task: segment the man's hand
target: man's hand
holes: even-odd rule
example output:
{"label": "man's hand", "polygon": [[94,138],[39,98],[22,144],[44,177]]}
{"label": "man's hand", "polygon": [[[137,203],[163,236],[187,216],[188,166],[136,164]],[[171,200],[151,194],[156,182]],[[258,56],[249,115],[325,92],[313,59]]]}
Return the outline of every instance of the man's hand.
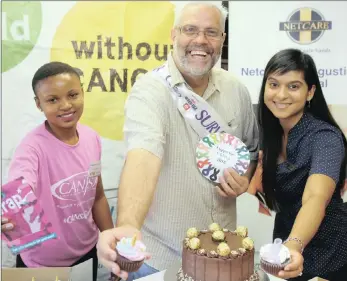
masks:
{"label": "man's hand", "polygon": [[220,178],[220,183],[221,184],[216,187],[219,194],[224,197],[230,197],[235,198],[240,195],[247,191],[249,186],[249,180],[247,176],[240,176],[234,169],[230,168],[229,168],[225,170],[224,170],[223,174]]}
{"label": "man's hand", "polygon": [[[97,253],[99,261],[102,265],[111,271],[116,275],[120,277],[125,280],[128,276],[127,272],[121,270],[116,262],[117,254],[115,250],[116,242],[120,240],[124,237],[131,237],[137,235],[138,240],[141,240],[141,236],[140,231],[135,228],[131,226],[121,226],[123,227],[118,227],[106,230],[100,233],[99,238],[97,245]],[[147,259],[151,256],[147,255],[146,258]]]}

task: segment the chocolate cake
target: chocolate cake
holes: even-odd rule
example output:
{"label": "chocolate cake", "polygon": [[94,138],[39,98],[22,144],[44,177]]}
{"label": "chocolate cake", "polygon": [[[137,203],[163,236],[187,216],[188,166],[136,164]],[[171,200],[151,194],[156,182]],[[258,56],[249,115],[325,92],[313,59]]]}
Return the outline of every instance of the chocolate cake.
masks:
{"label": "chocolate cake", "polygon": [[259,277],[254,270],[254,243],[247,235],[247,228],[243,227],[239,227],[234,231],[230,231],[226,229],[221,229],[218,224],[214,223],[209,226],[209,230],[204,230],[200,231],[195,228],[189,228],[183,243],[182,266],[177,275],[179,281],[258,281]]}

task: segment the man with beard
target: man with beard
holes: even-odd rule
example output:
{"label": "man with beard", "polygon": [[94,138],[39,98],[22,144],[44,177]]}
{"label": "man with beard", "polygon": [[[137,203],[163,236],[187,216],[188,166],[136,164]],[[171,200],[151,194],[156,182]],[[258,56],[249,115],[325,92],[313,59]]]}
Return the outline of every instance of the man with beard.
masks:
{"label": "man with beard", "polygon": [[[247,89],[228,72],[222,69],[213,67],[219,60],[225,36],[224,29],[227,12],[219,4],[193,2],[185,5],[182,10],[176,13],[175,22],[171,34],[174,46],[172,55],[163,66],[142,76],[134,85],[126,103],[124,131],[127,153],[125,164],[121,177],[118,196],[118,205],[117,226],[137,234],[141,231],[141,237],[152,257],[142,266],[138,272],[129,274],[128,280],[133,280],[167,268],[176,260],[180,259],[183,239],[187,229],[193,226],[203,230],[213,222],[218,222],[223,228],[236,229],[236,197],[247,191],[250,179],[256,166],[258,141],[258,131],[250,97]],[[247,146],[250,152],[251,164],[245,175],[241,176],[232,169],[225,170],[220,179],[221,184],[217,187],[201,175],[196,166],[195,151],[200,138],[199,128],[215,128],[213,118],[204,114],[191,118],[184,112],[199,104],[207,108],[209,112],[212,107],[226,125],[227,132],[241,139]],[[98,245],[98,253],[100,262],[116,274],[121,275],[115,262],[114,239],[113,233],[117,228],[101,233]],[[176,102],[183,96],[187,97],[187,103]]]}

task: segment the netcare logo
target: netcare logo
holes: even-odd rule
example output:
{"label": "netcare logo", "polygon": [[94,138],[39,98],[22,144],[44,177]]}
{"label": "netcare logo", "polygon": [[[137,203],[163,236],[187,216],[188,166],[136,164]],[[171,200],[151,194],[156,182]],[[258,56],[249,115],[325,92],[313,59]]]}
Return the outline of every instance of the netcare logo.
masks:
{"label": "netcare logo", "polygon": [[325,31],[332,29],[332,21],[325,20],[323,15],[318,10],[311,8],[306,7],[304,8],[300,8],[292,12],[289,16],[287,22],[280,22],[279,31],[286,31],[290,39],[299,44],[305,45],[313,43],[319,40],[323,35]]}

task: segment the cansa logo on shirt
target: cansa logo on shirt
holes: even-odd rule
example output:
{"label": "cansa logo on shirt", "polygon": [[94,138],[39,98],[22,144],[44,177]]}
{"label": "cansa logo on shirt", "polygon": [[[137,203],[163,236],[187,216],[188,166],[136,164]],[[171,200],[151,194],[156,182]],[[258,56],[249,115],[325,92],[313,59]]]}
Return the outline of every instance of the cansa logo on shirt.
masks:
{"label": "cansa logo on shirt", "polygon": [[89,217],[91,213],[91,208],[89,211],[85,211],[80,213],[73,214],[69,216],[63,220],[65,224],[66,223],[70,224],[73,223],[74,221],[81,220],[85,220],[89,218],[87,217]]}
{"label": "cansa logo on shirt", "polygon": [[96,187],[98,179],[97,177],[88,177],[88,172],[81,172],[83,173],[76,174],[60,181],[51,186],[51,191],[52,195],[58,199],[63,200],[79,201],[79,199],[82,199],[91,195],[95,192]]}

